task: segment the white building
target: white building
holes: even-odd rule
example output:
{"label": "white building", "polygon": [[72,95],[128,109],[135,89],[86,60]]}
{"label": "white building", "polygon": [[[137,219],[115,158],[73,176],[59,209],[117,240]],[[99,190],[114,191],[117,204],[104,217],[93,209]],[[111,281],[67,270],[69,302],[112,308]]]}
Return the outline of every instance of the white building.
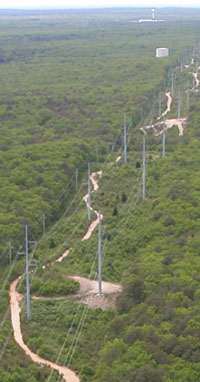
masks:
{"label": "white building", "polygon": [[160,47],[156,49],[156,57],[168,57],[169,55],[169,49],[165,47]]}

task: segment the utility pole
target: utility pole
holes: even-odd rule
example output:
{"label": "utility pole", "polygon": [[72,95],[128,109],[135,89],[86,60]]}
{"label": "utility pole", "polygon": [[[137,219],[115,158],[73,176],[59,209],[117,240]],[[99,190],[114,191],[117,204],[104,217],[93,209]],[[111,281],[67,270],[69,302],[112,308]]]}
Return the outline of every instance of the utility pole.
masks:
{"label": "utility pole", "polygon": [[171,85],[171,94],[173,98],[174,95],[174,74],[172,71]]}
{"label": "utility pole", "polygon": [[110,151],[113,151],[113,143],[111,142],[107,142],[106,147],[106,154],[108,155]]}
{"label": "utility pole", "polygon": [[159,92],[159,109],[158,113],[160,113],[157,115],[161,116],[161,108],[162,106],[161,101],[162,103],[161,94],[161,89]]}
{"label": "utility pole", "polygon": [[91,167],[89,162],[88,165],[88,198],[87,202],[88,208],[88,219],[90,222],[91,218],[91,184],[90,179]]}
{"label": "utility pole", "polygon": [[182,104],[181,100],[182,101],[181,97],[181,93],[179,89],[178,96],[178,118],[180,118],[181,112],[181,102]]}
{"label": "utility pole", "polygon": [[75,182],[76,192],[78,188],[78,169],[76,169],[75,176]]}
{"label": "utility pole", "polygon": [[126,165],[127,161],[127,137],[126,122],[126,112],[124,115],[124,162]]}
{"label": "utility pole", "polygon": [[146,136],[144,133],[143,140],[143,164],[142,181],[142,197],[144,201],[146,197]]}
{"label": "utility pole", "polygon": [[11,268],[12,260],[12,246],[10,241],[9,244],[9,262]]}
{"label": "utility pole", "polygon": [[195,79],[193,75],[193,90],[195,90]]}
{"label": "utility pole", "polygon": [[133,125],[133,117],[131,115],[129,124],[132,129]]}
{"label": "utility pole", "polygon": [[26,262],[26,295],[27,313],[27,319],[30,319],[31,314],[30,301],[30,289],[29,272],[29,266],[28,249],[28,227],[26,224],[25,229],[25,240],[26,244],[25,248]]}
{"label": "utility pole", "polygon": [[27,314],[27,319],[30,319],[31,315],[30,296],[30,289],[29,270],[29,266],[34,266],[37,264],[29,264],[29,243],[34,243],[35,245],[36,241],[35,240],[33,241],[29,241],[28,234],[28,225],[25,225],[25,252],[20,252],[20,247],[18,252],[16,253],[19,255],[25,255],[26,261],[25,275],[26,277],[26,296]]}
{"label": "utility pole", "polygon": [[143,119],[143,110],[144,109],[140,108],[140,121],[144,120]]}
{"label": "utility pole", "polygon": [[99,146],[97,145],[95,145],[96,157],[97,164],[99,162],[99,158],[98,154],[99,150]]}
{"label": "utility pole", "polygon": [[166,127],[165,120],[164,118],[164,122],[163,135],[163,147],[162,156],[164,159],[165,155],[165,148],[166,134]]}
{"label": "utility pole", "polygon": [[180,62],[180,71],[182,74],[183,70],[183,58],[181,55]]}
{"label": "utility pole", "polygon": [[43,214],[43,222],[42,220],[43,226],[43,235],[45,235],[46,231],[46,217],[44,213]]}
{"label": "utility pole", "polygon": [[187,84],[187,88],[186,92],[187,100],[186,98],[187,109],[189,109],[190,94],[189,84]]}
{"label": "utility pole", "polygon": [[98,282],[99,290],[98,294],[100,298],[103,294],[102,293],[102,247],[101,243],[102,241],[101,224],[101,212],[99,212],[98,217],[99,222],[98,227]]}

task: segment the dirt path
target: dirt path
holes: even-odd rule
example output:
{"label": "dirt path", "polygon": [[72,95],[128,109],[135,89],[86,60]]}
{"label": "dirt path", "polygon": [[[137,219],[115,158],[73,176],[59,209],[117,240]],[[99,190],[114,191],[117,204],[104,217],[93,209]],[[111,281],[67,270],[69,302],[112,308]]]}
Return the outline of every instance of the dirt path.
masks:
{"label": "dirt path", "polygon": [[[187,119],[188,118],[177,118],[175,119],[167,119],[164,121],[162,121],[153,125],[152,127],[155,127],[162,124],[164,125],[165,123],[165,128],[168,129],[174,127],[172,126],[177,126],[179,131],[179,136],[183,136],[184,130],[184,124],[186,123]],[[158,136],[162,134],[164,130],[163,128],[161,131],[156,133],[155,136]]]}
{"label": "dirt path", "polygon": [[116,159],[115,161],[117,164],[120,160],[121,162],[121,155],[119,155]]}
{"label": "dirt path", "polygon": [[199,82],[200,82],[198,78],[198,72],[190,72],[190,74],[192,74],[195,80],[195,83],[193,88],[191,89],[194,91],[198,91],[198,89],[195,89],[199,86]]}
{"label": "dirt path", "polygon": [[[87,232],[83,237],[81,240],[82,241],[86,240],[90,238],[92,233],[98,225],[99,221],[99,213],[91,207],[90,207],[92,211],[96,214],[97,218],[97,219],[92,222],[89,227]],[[98,182],[100,178],[102,175],[102,171],[98,171],[100,172],[94,172],[90,175],[90,179],[92,183],[93,187],[93,192],[98,190],[99,186],[98,187]],[[88,209],[88,194],[86,194],[83,198],[83,199],[85,202]],[[103,219],[103,215],[101,214],[100,218]]]}
{"label": "dirt path", "polygon": [[[198,78],[198,72],[200,69],[200,67],[196,68],[197,72],[190,72],[188,73],[192,74],[195,80],[195,83],[192,89],[190,89],[190,90],[198,92],[199,90],[196,88],[198,87],[200,82]],[[192,58],[191,61],[190,65],[185,65],[184,67],[188,69],[189,67],[194,65],[194,58]]]}
{"label": "dirt path", "polygon": [[[165,117],[167,114],[171,109],[172,101],[172,97],[170,92],[166,92],[165,94],[167,97],[167,107],[165,111],[159,116],[158,115],[157,120],[161,120],[161,118]],[[156,128],[156,126],[160,126],[158,125],[165,123],[162,121],[155,124],[147,125],[140,128],[140,129],[145,135],[147,134],[146,130],[151,129],[153,129],[155,134],[155,136],[159,134]]]}
{"label": "dirt path", "polygon": [[[141,129],[144,133],[146,129],[153,128],[155,136],[161,135],[163,133],[163,129],[160,131],[157,130],[156,127],[162,124],[165,124],[166,128],[172,128],[173,126],[177,126],[179,131],[179,136],[183,136],[184,132],[184,126],[187,121],[187,120],[186,116],[185,118],[177,118],[167,119],[164,121],[159,122],[150,126],[145,126],[141,128]],[[167,114],[171,109],[172,101],[172,97],[170,92],[166,92],[165,94],[168,98],[167,103],[167,107],[165,111],[157,118],[159,120],[167,115]],[[199,90],[197,89],[198,85],[199,87],[200,81],[198,78],[198,71],[200,67],[198,67],[197,72],[190,72],[193,76],[195,80],[195,82],[194,86],[191,90],[198,92]],[[185,65],[184,67],[187,69],[192,65],[194,65],[194,57],[193,59],[192,57],[190,65]]]}
{"label": "dirt path", "polygon": [[[173,100],[170,92],[166,92],[165,94],[167,97],[167,106],[166,110],[156,119],[160,121],[156,123],[151,125],[144,126],[140,128],[141,131],[146,134],[146,130],[151,129],[155,130],[154,131],[154,135],[157,136],[161,135],[163,133],[164,129],[163,128],[160,132],[156,127],[157,127],[165,124],[165,128],[168,129],[173,127],[174,126],[178,126],[179,136],[183,136],[184,132],[184,126],[187,120],[187,118],[175,118],[163,120],[160,119],[166,116],[169,111],[170,113],[172,102]],[[192,73],[195,77],[196,78],[196,73]],[[199,80],[197,78],[197,84],[199,84]]]}
{"label": "dirt path", "polygon": [[21,313],[20,303],[23,297],[23,296],[16,291],[17,285],[22,276],[21,276],[11,283],[9,294],[10,294],[11,324],[12,322],[13,332],[14,338],[16,342],[24,351],[27,356],[31,358],[33,362],[42,365],[48,366],[53,369],[57,370],[63,377],[66,382],[79,382],[79,379],[73,371],[64,366],[60,366],[54,363],[44,359],[32,352],[24,342],[23,337],[21,330],[20,319],[20,311]]}
{"label": "dirt path", "polygon": [[[81,240],[82,241],[86,240],[90,238],[92,233],[97,226],[99,221],[98,216],[98,212],[96,211],[91,207],[91,210],[94,211],[97,217],[97,219],[92,222],[89,227],[88,230]],[[94,172],[90,175],[90,179],[92,183],[93,187],[93,191],[97,191],[99,187],[98,184],[100,177],[101,179],[102,173],[102,169],[101,171],[95,172]],[[69,248],[57,259],[47,264],[42,267],[44,269],[47,267],[53,266],[54,264],[58,262],[62,262],[69,254],[72,249],[73,248]],[[83,198],[88,208],[88,194],[86,194]],[[103,217],[103,215],[101,215],[101,220]]]}
{"label": "dirt path", "polygon": [[[24,342],[20,321],[20,314],[21,310],[20,303],[23,298],[23,296],[16,291],[18,283],[22,276],[21,276],[14,280],[11,284],[9,292],[10,298],[11,321],[12,325],[14,338],[16,342],[23,350],[27,356],[31,358],[34,363],[47,366],[58,371],[63,377],[66,382],[78,382],[80,381],[77,375],[70,369],[64,366],[59,366],[59,365],[44,359],[32,352]],[[98,282],[94,280],[89,280],[83,277],[77,276],[71,276],[71,278],[79,282],[80,286],[79,292],[83,295],[83,302],[95,307],[100,306],[107,305],[106,294],[109,295],[119,293],[122,289],[120,284],[106,282],[102,282],[102,289],[105,296],[101,297],[97,297],[98,289]],[[141,130],[146,134],[145,128],[154,128],[159,125],[165,123],[168,129],[174,125],[177,125],[179,130],[179,135],[183,135],[184,130],[183,125],[186,121],[186,118],[180,118],[178,119],[169,119],[165,121],[161,121],[151,126],[142,127]],[[99,222],[98,212],[91,208],[95,212],[97,219],[92,222],[89,227],[87,233],[83,236],[82,241],[89,239],[92,233],[97,226]],[[102,175],[102,171],[100,171],[95,173],[93,172],[90,177],[93,187],[93,192],[98,190],[98,181]],[[172,98],[170,92],[166,92],[167,99],[167,108],[158,118],[159,120],[167,115],[167,113],[171,110]],[[43,270],[48,266],[52,266],[57,262],[61,262],[67,257],[71,250],[71,248],[65,251],[59,258],[48,264],[43,266]],[[192,73],[196,82],[196,87],[200,84],[196,73]],[[88,193],[83,198],[83,199],[88,207]],[[117,156],[116,162],[121,161],[121,156]],[[88,295],[92,302],[88,304]],[[103,219],[103,215],[101,214],[100,218]],[[101,304],[98,303],[101,299]],[[163,133],[159,132],[158,135]]]}
{"label": "dirt path", "polygon": [[42,269],[44,269],[48,267],[52,266],[57,263],[59,262],[60,264],[64,259],[65,258],[69,255],[69,254],[72,249],[73,248],[70,248],[64,252],[59,258],[55,260],[50,263],[46,263],[48,264],[42,266]]}
{"label": "dirt path", "polygon": [[[20,304],[23,298],[23,295],[19,294],[16,289],[19,281],[23,277],[20,276],[12,282],[9,290],[10,300],[11,320],[13,331],[15,341],[32,361],[40,365],[48,366],[52,369],[56,369],[66,382],[78,382],[80,381],[77,375],[73,371],[68,368],[44,359],[31,351],[25,343],[24,344],[23,335],[21,330],[20,315],[21,309]],[[116,294],[117,292],[121,291],[121,285],[107,282],[102,282],[102,288],[106,296],[99,297],[97,299],[98,287],[98,282],[94,280],[89,280],[83,277],[77,276],[72,276],[70,277],[80,283],[80,288],[79,292],[82,296],[81,302],[88,304],[89,307],[99,307],[106,308],[115,304]],[[99,213],[95,209],[91,208],[95,213],[97,217],[90,225],[87,232],[81,240],[86,240],[90,238],[92,233],[99,223]],[[93,187],[93,192],[99,190],[98,181],[102,175],[102,171],[97,172],[93,172],[90,177]],[[43,265],[43,269],[53,265],[58,262],[62,262],[65,257],[66,259],[72,248],[65,251],[59,258],[50,263]],[[88,207],[88,194],[83,197],[83,199]],[[122,157],[118,157],[116,161],[117,163]],[[100,218],[103,219],[103,215],[101,213]]]}
{"label": "dirt path", "polygon": [[157,118],[159,120],[165,116],[166,116],[169,111],[171,110],[172,98],[171,94],[170,92],[166,92],[165,94],[167,98],[167,107],[165,111]]}

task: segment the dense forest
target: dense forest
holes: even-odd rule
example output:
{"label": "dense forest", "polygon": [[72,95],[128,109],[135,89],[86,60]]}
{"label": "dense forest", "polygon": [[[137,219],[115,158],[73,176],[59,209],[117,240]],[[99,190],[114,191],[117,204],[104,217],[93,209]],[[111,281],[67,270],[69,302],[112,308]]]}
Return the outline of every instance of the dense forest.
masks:
{"label": "dense forest", "polygon": [[[25,298],[21,304],[21,319],[24,341],[32,351],[44,358],[73,369],[83,382],[200,382],[200,337],[199,240],[200,215],[197,209],[200,203],[199,186],[199,93],[192,73],[198,73],[200,62],[200,12],[169,9],[159,10],[156,16],[166,21],[161,23],[136,23],[138,19],[148,17],[150,10],[145,9],[116,10],[36,12],[0,11],[1,35],[0,64],[1,68],[0,107],[1,133],[0,180],[0,261],[1,265],[0,312],[0,377],[3,382],[51,382],[62,381],[57,372],[34,364],[15,343],[10,320],[9,295],[10,283],[25,271],[25,250],[24,227],[28,225],[29,235],[31,295],[43,298],[31,298],[31,319],[27,320]],[[105,307],[89,308],[87,304],[80,304],[79,283],[71,275],[96,279],[98,237],[96,228],[89,240],[82,240],[89,225],[86,206],[82,199],[88,188],[88,162],[92,171],[103,171],[98,178],[99,189],[92,193],[92,207],[102,212],[103,280],[120,284],[123,292],[103,296],[107,302]],[[142,199],[141,185],[142,173],[142,143],[143,133],[140,128],[157,122],[158,114],[166,109],[167,99],[165,93],[173,90],[172,106],[167,118],[187,117],[182,137],[175,126],[166,131],[166,157],[162,158],[162,136],[151,129],[146,130],[146,199]],[[123,136],[124,114],[127,122],[127,164],[123,157]],[[158,46],[168,46],[170,53],[169,57],[157,59],[154,52]],[[26,293],[25,276],[17,286],[20,293]],[[60,263],[54,261],[71,247],[70,254]],[[91,218],[96,218],[93,210]]]}

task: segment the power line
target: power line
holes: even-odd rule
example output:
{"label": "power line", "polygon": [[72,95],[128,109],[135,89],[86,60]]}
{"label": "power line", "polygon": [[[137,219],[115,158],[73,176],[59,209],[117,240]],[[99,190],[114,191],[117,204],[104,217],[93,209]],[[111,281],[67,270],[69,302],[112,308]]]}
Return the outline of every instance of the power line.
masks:
{"label": "power line", "polygon": [[179,88],[178,95],[178,111],[177,115],[178,113],[177,117],[180,118],[181,114],[182,98],[180,89]]}
{"label": "power line", "polygon": [[163,145],[162,156],[164,159],[165,155],[165,151],[166,137],[166,127],[165,120],[164,118],[163,133]]}
{"label": "power line", "polygon": [[161,90],[159,90],[159,104],[158,115],[161,116],[162,103],[162,99]]}
{"label": "power line", "polygon": [[[27,227],[26,239],[26,256],[29,253],[28,252],[28,229]],[[45,231],[45,215],[43,215],[43,231],[44,235],[46,234]],[[29,261],[26,262],[26,275],[28,275],[29,267]],[[27,293],[27,296],[29,295],[30,298],[30,287],[29,282],[27,282],[29,293]],[[28,299],[28,296],[27,298],[27,306],[29,306]],[[36,248],[36,246],[33,252],[33,256],[34,255]],[[29,311],[28,316],[30,313],[30,309],[27,310]],[[62,195],[61,193],[61,197],[58,199],[61,199]],[[7,312],[5,316],[6,318],[7,316]],[[9,342],[9,338],[8,340],[7,344]],[[28,260],[28,255],[27,257],[27,259]],[[43,241],[43,240],[44,239],[40,240]],[[117,136],[116,139],[117,141]],[[114,150],[114,145],[113,148]],[[21,284],[21,281],[20,282]]]}
{"label": "power line", "polygon": [[189,84],[187,84],[186,97],[186,101],[187,109],[189,109],[190,94]]}
{"label": "power line", "polygon": [[3,345],[0,355],[0,360],[3,358],[5,351],[8,345],[12,335],[12,330],[10,330],[6,340]]}
{"label": "power line", "polygon": [[[47,240],[60,230],[65,224],[66,226],[66,220],[60,228],[56,229],[56,228],[65,217],[66,215],[69,211],[72,206],[75,202],[79,195],[82,190],[83,186],[83,183],[82,183],[79,189],[78,194],[77,192],[71,202],[66,209],[63,214],[58,221],[54,224],[52,228],[48,230],[48,231],[45,235],[45,236],[41,238],[38,242],[39,243],[45,242]],[[67,219],[67,221],[73,217],[75,213],[76,213],[79,208],[78,208],[82,203],[82,199],[77,206],[76,204],[76,207],[74,211]]]}
{"label": "power line", "polygon": [[43,215],[43,222],[42,220],[43,226],[43,237],[45,235],[46,231],[46,217],[44,212]]}
{"label": "power line", "polygon": [[79,331],[76,333],[78,333],[75,340],[72,352],[70,356],[69,363],[70,363],[76,347],[77,342],[80,336],[81,331],[86,318],[88,307],[87,310],[84,310],[81,320],[79,323]]}
{"label": "power line", "polygon": [[126,112],[124,115],[124,139],[123,137],[124,141],[124,162],[126,165],[127,161],[127,127]]}
{"label": "power line", "polygon": [[31,314],[30,299],[30,289],[29,272],[29,253],[28,231],[28,227],[26,224],[25,229],[25,236],[26,244],[25,248],[26,262],[26,296],[27,314],[27,319],[30,319]]}
{"label": "power line", "polygon": [[101,298],[102,294],[102,247],[102,240],[101,223],[101,219],[102,217],[101,212],[99,212],[98,217],[99,221],[98,226],[98,282],[99,290],[98,294]]}
{"label": "power line", "polygon": [[172,72],[171,79],[171,92],[173,98],[174,95],[174,83],[175,73]]}
{"label": "power line", "polygon": [[76,169],[75,176],[75,184],[76,186],[75,187],[77,192],[78,188],[78,173],[79,173],[78,169]]}
{"label": "power line", "polygon": [[9,271],[5,279],[1,289],[0,291],[0,295],[1,297],[5,289],[7,283],[11,275],[15,265],[18,258],[19,254],[17,253],[14,259],[12,264],[11,265],[9,269]]}
{"label": "power line", "polygon": [[146,137],[145,139],[146,135],[145,133],[143,136],[143,164],[142,181],[142,197],[144,201],[146,197]]}
{"label": "power line", "polygon": [[91,183],[90,178],[91,170],[91,166],[89,162],[88,164],[88,195],[87,199],[88,215],[88,219],[90,222],[91,218]]}

